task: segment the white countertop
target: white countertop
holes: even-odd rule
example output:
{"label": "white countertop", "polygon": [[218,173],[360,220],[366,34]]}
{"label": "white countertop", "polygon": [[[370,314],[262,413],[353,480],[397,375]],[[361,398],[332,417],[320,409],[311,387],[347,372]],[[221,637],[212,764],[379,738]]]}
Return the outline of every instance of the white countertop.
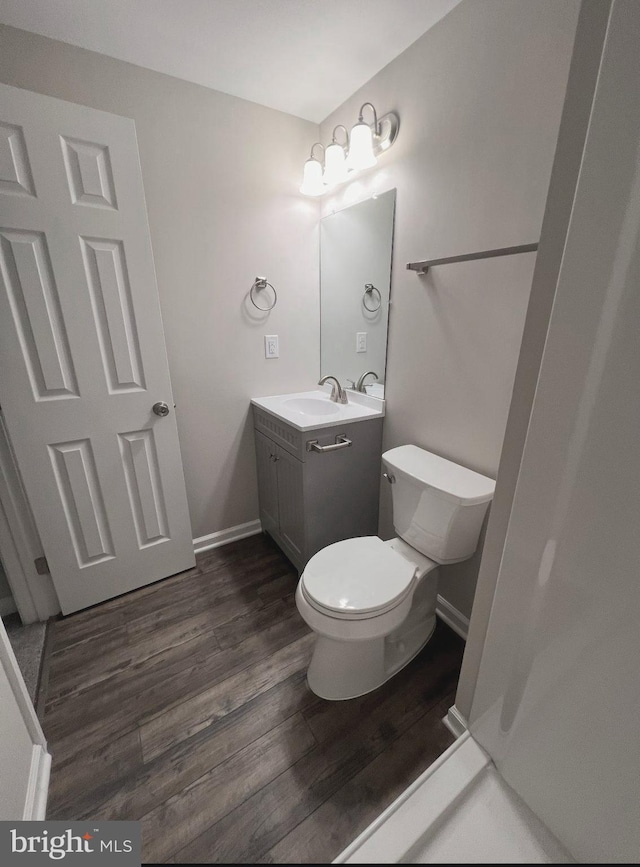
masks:
{"label": "white countertop", "polygon": [[301,431],[306,431],[383,417],[385,413],[385,401],[347,389],[348,404],[338,404],[330,400],[330,385],[312,391],[257,398],[251,398],[251,404],[263,409]]}

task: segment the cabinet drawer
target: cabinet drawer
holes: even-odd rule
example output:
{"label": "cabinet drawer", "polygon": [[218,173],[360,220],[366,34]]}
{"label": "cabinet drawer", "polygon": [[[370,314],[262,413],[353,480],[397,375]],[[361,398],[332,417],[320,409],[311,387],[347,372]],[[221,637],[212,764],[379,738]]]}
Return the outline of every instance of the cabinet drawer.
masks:
{"label": "cabinet drawer", "polygon": [[275,442],[292,455],[300,460],[305,461],[304,450],[307,435],[288,425],[274,416],[253,405],[254,423],[255,429],[259,431]]}

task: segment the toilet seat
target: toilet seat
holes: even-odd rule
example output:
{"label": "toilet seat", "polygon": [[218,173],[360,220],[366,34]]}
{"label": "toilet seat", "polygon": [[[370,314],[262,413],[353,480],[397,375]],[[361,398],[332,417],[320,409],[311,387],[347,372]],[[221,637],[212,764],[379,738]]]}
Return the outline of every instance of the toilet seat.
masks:
{"label": "toilet seat", "polygon": [[307,602],[319,612],[334,618],[351,620],[376,617],[396,608],[413,590],[417,569],[412,563],[376,536],[368,536],[349,539],[327,546],[312,557],[307,564],[301,578],[300,588]]}

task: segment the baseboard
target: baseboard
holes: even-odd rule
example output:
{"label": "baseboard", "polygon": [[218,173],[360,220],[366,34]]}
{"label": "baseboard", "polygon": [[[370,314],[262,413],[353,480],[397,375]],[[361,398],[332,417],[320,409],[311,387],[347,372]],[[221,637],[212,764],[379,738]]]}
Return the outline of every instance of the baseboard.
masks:
{"label": "baseboard", "polygon": [[466,641],[468,635],[469,619],[440,595],[437,596],[436,614],[461,637]]}
{"label": "baseboard", "polygon": [[447,715],[443,719],[445,726],[450,730],[453,735],[457,738],[466,732],[468,728],[466,719],[464,718],[455,705],[449,708]]}
{"label": "baseboard", "polygon": [[30,774],[23,816],[24,821],[41,821],[45,820],[51,763],[51,756],[42,745],[33,745]]}
{"label": "baseboard", "polygon": [[194,553],[196,554],[205,552],[241,539],[255,535],[262,532],[261,520],[257,519],[252,521],[225,529],[193,540]]}
{"label": "baseboard", "polygon": [[13,597],[9,596],[0,598],[0,617],[8,616],[10,614],[17,612],[17,608]]}

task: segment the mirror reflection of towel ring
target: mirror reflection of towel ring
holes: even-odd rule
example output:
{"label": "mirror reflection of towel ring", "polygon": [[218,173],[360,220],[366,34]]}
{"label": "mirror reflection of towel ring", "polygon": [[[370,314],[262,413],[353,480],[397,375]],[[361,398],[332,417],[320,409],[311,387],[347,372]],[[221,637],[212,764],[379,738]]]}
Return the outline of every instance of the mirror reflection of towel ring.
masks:
{"label": "mirror reflection of towel ring", "polygon": [[[369,283],[365,285],[365,290],[362,299],[362,303],[366,310],[370,312],[376,312],[380,309],[382,300],[380,291],[373,284]],[[375,299],[374,292],[377,293],[377,306],[368,306],[367,302],[367,298],[372,299],[375,305]]]}
{"label": "mirror reflection of towel ring", "polygon": [[[263,277],[256,277],[252,285],[249,293],[252,304],[259,310],[263,312],[267,312],[273,309],[277,303],[277,293],[273,285]],[[254,295],[255,290],[261,290],[267,287],[269,287],[273,292],[273,302],[271,306],[263,307],[256,303]]]}

